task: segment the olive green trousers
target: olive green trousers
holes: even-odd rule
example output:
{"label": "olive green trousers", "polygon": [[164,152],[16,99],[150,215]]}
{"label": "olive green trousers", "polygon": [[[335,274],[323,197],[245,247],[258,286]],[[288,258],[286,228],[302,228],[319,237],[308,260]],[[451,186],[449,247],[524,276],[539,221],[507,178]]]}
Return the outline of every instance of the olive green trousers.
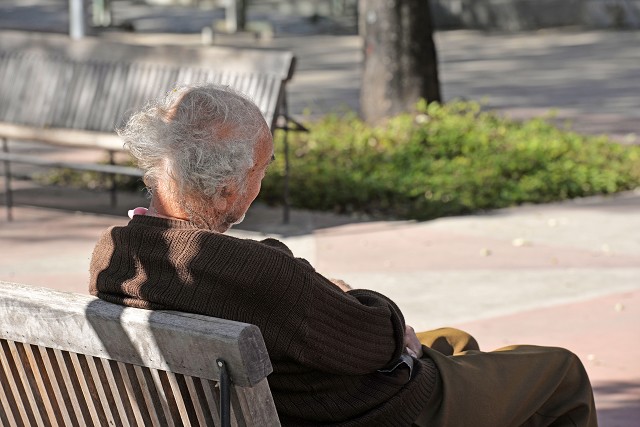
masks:
{"label": "olive green trousers", "polygon": [[509,346],[490,352],[481,352],[475,339],[465,332],[450,327],[416,334],[423,345],[424,357],[432,358],[440,373],[436,388],[429,403],[414,423],[414,427],[484,427],[547,426],[596,427],[597,422],[592,389],[586,372],[579,358],[569,351],[561,348],[532,346]]}

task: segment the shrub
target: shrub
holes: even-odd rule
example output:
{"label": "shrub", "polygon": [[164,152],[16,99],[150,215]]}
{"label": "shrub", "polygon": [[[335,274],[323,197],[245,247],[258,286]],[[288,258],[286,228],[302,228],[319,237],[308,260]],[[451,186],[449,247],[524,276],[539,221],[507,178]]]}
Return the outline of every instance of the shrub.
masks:
{"label": "shrub", "polygon": [[[418,103],[416,113],[399,115],[378,126],[370,126],[359,119],[355,113],[332,114],[308,125],[309,133],[290,132],[289,137],[291,166],[290,199],[294,207],[343,213],[362,213],[377,217],[390,217],[422,220],[529,203],[541,203],[591,195],[615,193],[640,186],[640,146],[624,146],[612,142],[605,137],[591,137],[560,129],[540,118],[519,123],[482,110],[477,102],[454,102],[443,105]],[[281,204],[284,181],[283,131],[276,131],[276,160],[263,182],[260,200],[269,204]],[[38,179],[48,183],[103,188],[106,181],[94,173],[63,170]],[[139,179],[118,177],[119,186],[132,189],[143,186]]]}
{"label": "shrub", "polygon": [[[589,137],[555,127],[542,119],[519,122],[506,119],[490,112],[483,112],[477,102],[456,102],[443,105],[421,102],[415,114],[401,114],[378,126],[366,125],[352,112],[341,115],[330,115],[317,122],[308,124],[310,133],[289,133],[291,167],[290,198],[293,206],[315,210],[328,210],[340,213],[364,213],[376,216],[410,218],[422,220],[526,203],[539,203],[598,194],[606,194],[634,188],[640,185],[640,146],[620,146],[603,137]],[[284,176],[284,160],[278,148],[282,147],[283,134],[276,133],[276,161],[264,181],[260,199],[272,205],[281,202]]]}

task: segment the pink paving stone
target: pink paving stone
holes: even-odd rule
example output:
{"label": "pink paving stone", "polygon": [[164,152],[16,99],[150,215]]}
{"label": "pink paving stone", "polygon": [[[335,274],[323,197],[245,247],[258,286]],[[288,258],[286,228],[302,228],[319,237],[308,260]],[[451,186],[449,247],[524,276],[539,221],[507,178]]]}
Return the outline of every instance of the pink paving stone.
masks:
{"label": "pink paving stone", "polygon": [[577,354],[584,363],[593,385],[600,424],[605,427],[636,427],[640,425],[640,290],[621,293],[580,302],[533,310],[511,315],[459,324],[454,326],[467,331],[476,337],[483,350],[487,351],[507,345],[519,343],[565,347]]}
{"label": "pink paving stone", "polygon": [[633,267],[640,265],[640,256],[592,251],[576,248],[544,245],[531,241],[520,247],[515,247],[512,241],[432,230],[413,226],[379,224],[358,224],[339,227],[316,233],[316,266],[319,271],[350,272],[418,271],[423,270],[508,269],[520,268]]}
{"label": "pink paving stone", "polygon": [[12,222],[3,222],[0,228],[0,280],[3,280],[53,288],[58,290],[83,293],[88,293],[88,268],[90,256],[100,233],[111,225],[124,224],[129,220],[125,217],[119,217],[77,214],[61,211],[16,207],[14,213],[16,220]]}

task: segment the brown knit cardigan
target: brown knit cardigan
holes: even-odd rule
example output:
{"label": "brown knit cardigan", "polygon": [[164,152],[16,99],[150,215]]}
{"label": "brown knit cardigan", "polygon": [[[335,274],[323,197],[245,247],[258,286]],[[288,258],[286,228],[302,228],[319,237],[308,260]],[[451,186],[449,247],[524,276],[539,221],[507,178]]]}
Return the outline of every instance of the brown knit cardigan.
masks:
{"label": "brown knit cardigan", "polygon": [[313,269],[307,261],[294,257],[284,244],[274,239],[259,241],[237,238],[197,228],[189,222],[146,216],[135,216],[126,227],[111,227],[103,233],[96,245],[90,265],[90,293],[110,302],[146,309],[169,309],[202,314],[254,324],[261,329],[274,369],[269,381],[282,425],[409,426],[430,399],[437,377],[437,370],[429,359],[415,361],[412,376],[403,365],[387,373],[378,371],[395,366],[403,350],[404,319],[396,304],[374,291],[354,290],[345,293]]}

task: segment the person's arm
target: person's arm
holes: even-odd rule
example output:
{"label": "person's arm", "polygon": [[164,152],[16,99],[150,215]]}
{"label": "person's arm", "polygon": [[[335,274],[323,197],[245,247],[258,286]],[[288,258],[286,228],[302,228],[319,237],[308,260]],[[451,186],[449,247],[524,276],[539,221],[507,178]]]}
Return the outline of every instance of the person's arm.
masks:
{"label": "person's arm", "polygon": [[324,283],[317,282],[313,293],[309,311],[305,319],[305,329],[304,344],[299,359],[304,365],[333,374],[358,375],[393,368],[397,363],[405,349],[404,339],[405,331],[404,318],[396,305],[386,297],[371,290],[357,289],[344,292],[323,277]]}
{"label": "person's arm", "polygon": [[[407,347],[406,330],[403,315],[395,303],[385,296],[374,291],[362,289],[353,289],[343,281],[338,279],[330,280],[319,274],[307,263],[297,259],[283,243],[272,239],[266,239],[261,242],[296,260],[295,264],[286,263],[288,271],[281,284],[285,293],[279,303],[295,302],[296,309],[287,318],[287,322],[279,325],[280,332],[294,339],[287,347],[286,354],[304,365],[330,373],[355,375],[373,372],[395,366]],[[263,328],[273,332],[275,324],[271,322]]]}
{"label": "person's arm", "polygon": [[[422,345],[419,340],[415,332],[414,328],[408,325],[405,325],[404,343],[407,353],[411,356],[416,358],[420,358],[423,354]],[[342,279],[337,279],[333,278],[329,280],[335,285],[345,292],[352,290],[354,289]]]}

